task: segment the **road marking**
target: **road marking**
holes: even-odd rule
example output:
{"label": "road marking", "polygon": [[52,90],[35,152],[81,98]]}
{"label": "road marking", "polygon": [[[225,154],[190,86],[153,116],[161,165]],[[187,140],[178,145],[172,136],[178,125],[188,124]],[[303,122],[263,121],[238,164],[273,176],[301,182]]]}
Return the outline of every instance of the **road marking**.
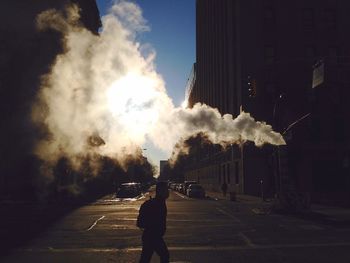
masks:
{"label": "road marking", "polygon": [[239,232],[238,235],[243,239],[247,246],[251,247],[255,247],[255,246],[252,242],[243,232]]}
{"label": "road marking", "polygon": [[239,219],[228,212],[227,212],[220,208],[216,208],[218,211],[225,215],[226,215],[237,222],[241,222]]}
{"label": "road marking", "polygon": [[90,231],[91,230],[95,227],[98,222],[99,221],[103,219],[104,218],[106,217],[104,216],[101,217],[94,222],[86,231]]}
{"label": "road marking", "polygon": [[[332,247],[350,247],[350,242],[342,242],[338,243],[318,243],[312,244],[308,243],[298,244],[277,244],[265,245],[243,246],[190,246],[186,247],[178,246],[171,246],[167,248],[171,251],[217,251],[240,250],[261,250],[291,248],[312,248],[323,247],[327,248]],[[106,252],[104,253],[125,252],[140,252],[142,249],[142,247],[131,247],[129,248],[50,248],[39,248],[17,249],[13,251],[18,252],[42,252],[44,253],[49,251],[55,253],[79,252],[80,253],[88,253],[90,252],[95,253]]]}
{"label": "road marking", "polygon": [[188,197],[178,193],[179,192],[174,192],[175,194],[184,199],[190,199]]}

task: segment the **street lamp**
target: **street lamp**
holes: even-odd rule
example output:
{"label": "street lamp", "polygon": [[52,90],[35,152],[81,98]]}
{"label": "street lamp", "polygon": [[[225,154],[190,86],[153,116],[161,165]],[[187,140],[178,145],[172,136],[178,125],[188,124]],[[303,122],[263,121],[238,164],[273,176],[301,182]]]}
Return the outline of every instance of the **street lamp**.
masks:
{"label": "street lamp", "polygon": [[[278,181],[276,177],[276,186],[278,183],[278,196],[280,203],[283,203],[284,197],[282,196],[283,194],[282,174],[281,169],[282,171],[281,164],[281,146],[277,146],[277,171]],[[284,137],[287,133],[289,131],[298,124],[305,119],[311,115],[311,113],[308,113],[299,118],[295,121],[288,125],[287,128],[282,131],[281,134]],[[288,139],[286,138],[285,138],[286,140]]]}

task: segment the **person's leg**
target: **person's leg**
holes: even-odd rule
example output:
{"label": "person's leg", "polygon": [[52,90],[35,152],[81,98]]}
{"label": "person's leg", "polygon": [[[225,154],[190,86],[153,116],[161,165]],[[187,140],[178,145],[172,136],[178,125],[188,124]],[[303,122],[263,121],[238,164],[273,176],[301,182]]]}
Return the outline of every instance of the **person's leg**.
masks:
{"label": "person's leg", "polygon": [[164,238],[160,238],[160,240],[156,243],[154,248],[155,252],[159,255],[161,263],[169,263],[169,259],[170,257],[168,249],[166,244],[163,239]]}
{"label": "person's leg", "polygon": [[151,239],[148,239],[144,237],[142,238],[143,244],[140,260],[139,263],[149,263],[151,260],[154,250],[154,244]]}

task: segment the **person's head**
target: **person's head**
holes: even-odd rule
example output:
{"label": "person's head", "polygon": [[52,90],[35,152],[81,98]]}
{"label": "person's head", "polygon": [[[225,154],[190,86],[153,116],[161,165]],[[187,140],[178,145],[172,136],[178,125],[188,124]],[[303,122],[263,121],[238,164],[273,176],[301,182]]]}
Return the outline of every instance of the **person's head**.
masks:
{"label": "person's head", "polygon": [[158,182],[156,185],[156,198],[163,199],[165,200],[166,199],[169,197],[169,193],[168,186],[167,182]]}

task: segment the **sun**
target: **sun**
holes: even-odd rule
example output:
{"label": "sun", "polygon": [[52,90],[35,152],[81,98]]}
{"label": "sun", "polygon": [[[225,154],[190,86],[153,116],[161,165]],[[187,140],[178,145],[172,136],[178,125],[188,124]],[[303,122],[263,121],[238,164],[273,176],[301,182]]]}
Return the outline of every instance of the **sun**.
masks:
{"label": "sun", "polygon": [[144,136],[151,128],[158,119],[157,100],[159,93],[156,88],[157,86],[157,80],[151,77],[150,77],[135,73],[130,73],[115,81],[107,91],[108,107],[114,118],[129,132],[131,136]]}

